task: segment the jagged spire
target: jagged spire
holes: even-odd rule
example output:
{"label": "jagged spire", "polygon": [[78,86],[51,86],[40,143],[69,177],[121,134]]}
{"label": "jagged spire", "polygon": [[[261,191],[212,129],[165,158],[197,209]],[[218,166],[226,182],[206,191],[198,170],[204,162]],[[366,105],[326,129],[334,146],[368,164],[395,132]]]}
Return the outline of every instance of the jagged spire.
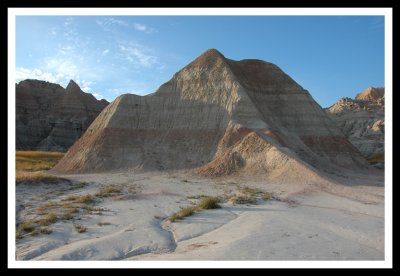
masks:
{"label": "jagged spire", "polygon": [[66,92],[69,93],[81,93],[81,90],[79,86],[75,81],[71,80],[70,81],[66,88]]}

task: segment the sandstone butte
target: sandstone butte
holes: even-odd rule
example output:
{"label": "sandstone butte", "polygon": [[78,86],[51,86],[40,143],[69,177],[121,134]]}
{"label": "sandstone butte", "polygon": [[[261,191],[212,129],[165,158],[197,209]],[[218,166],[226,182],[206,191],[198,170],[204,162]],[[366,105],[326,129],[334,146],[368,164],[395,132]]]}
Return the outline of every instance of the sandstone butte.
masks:
{"label": "sandstone butte", "polygon": [[93,95],[83,92],[75,82],[71,80],[65,89],[59,85],[43,81],[27,79],[16,85],[16,150],[23,150],[66,151],[79,138],[102,110],[109,103],[105,100],[98,101]]}
{"label": "sandstone butte", "polygon": [[322,174],[344,174],[348,172],[367,172],[368,164],[357,149],[347,139],[319,105],[315,102],[310,94],[274,64],[259,60],[249,59],[238,61],[230,60],[214,49],[210,49],[174,75],[171,80],[165,83],[155,92],[146,96],[127,94],[119,96],[103,110],[82,136],[68,151],[64,157],[53,170],[62,173],[90,173],[95,172],[188,170],[204,176],[251,175],[260,174],[268,178],[289,181],[301,178],[306,182],[314,182],[320,179]]}

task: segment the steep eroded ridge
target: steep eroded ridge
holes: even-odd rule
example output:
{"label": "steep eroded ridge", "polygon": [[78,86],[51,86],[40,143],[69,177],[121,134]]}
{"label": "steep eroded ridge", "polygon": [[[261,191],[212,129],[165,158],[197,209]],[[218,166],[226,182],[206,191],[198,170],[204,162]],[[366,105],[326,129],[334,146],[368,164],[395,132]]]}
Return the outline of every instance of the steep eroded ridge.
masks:
{"label": "steep eroded ridge", "polygon": [[23,150],[67,151],[70,146],[79,138],[104,107],[108,105],[108,102],[104,100],[97,100],[93,95],[83,92],[75,82],[71,80],[66,89],[57,84],[36,80],[25,80],[16,85],[16,150]]}

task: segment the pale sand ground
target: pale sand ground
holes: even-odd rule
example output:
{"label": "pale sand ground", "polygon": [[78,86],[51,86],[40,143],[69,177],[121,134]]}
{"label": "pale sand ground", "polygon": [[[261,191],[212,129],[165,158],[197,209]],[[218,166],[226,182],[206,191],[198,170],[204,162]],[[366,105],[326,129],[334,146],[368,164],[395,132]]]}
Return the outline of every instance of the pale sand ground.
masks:
{"label": "pale sand ground", "polygon": [[[67,177],[75,181],[85,181],[90,183],[83,188],[67,190],[69,184],[18,185],[16,189],[17,219],[22,219],[46,201],[56,201],[71,195],[95,194],[101,186],[111,184],[124,187],[124,194],[96,200],[95,207],[103,207],[108,210],[99,215],[81,214],[73,220],[59,221],[50,226],[54,232],[49,235],[38,235],[17,241],[16,260],[226,260],[384,260],[384,188],[380,186],[359,185],[364,181],[358,181],[356,186],[342,186],[322,187],[282,184],[273,184],[261,181],[198,178],[180,173],[160,174],[144,173],[140,174],[120,173],[113,174],[72,175]],[[204,195],[222,196],[236,193],[240,187],[257,187],[272,193],[276,199],[265,201],[259,199],[257,205],[234,205],[224,202],[221,209],[207,210],[195,214],[179,222],[169,223],[166,218],[183,207],[199,201],[195,199],[188,199],[187,196]],[[78,223],[87,227],[87,232],[79,234],[74,230],[73,223]],[[97,222],[110,222],[110,225],[98,226]],[[183,182],[184,178],[191,182]]]}

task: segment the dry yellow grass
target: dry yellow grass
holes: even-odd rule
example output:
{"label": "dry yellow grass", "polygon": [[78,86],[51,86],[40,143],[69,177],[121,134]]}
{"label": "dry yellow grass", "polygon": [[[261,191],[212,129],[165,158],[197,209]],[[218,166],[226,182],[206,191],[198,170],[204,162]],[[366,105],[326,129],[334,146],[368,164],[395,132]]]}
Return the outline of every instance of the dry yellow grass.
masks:
{"label": "dry yellow grass", "polygon": [[199,202],[198,207],[202,209],[215,209],[220,208],[220,205],[218,203],[221,201],[216,197],[205,197]]}
{"label": "dry yellow grass", "polygon": [[175,222],[177,220],[181,220],[186,217],[189,216],[191,216],[197,209],[197,207],[190,206],[185,208],[184,208],[170,216],[169,219],[171,222]]}
{"label": "dry yellow grass", "polygon": [[41,171],[50,169],[55,166],[60,159],[64,156],[64,153],[58,152],[31,151],[16,151],[16,183],[27,182],[44,182],[49,183],[56,182],[60,178],[41,172]]}
{"label": "dry yellow grass", "polygon": [[16,151],[16,169],[24,171],[33,171],[48,170],[55,166],[58,162],[64,155],[64,153],[58,152],[33,151],[32,151]]}
{"label": "dry yellow grass", "polygon": [[42,226],[47,226],[56,222],[57,220],[58,219],[56,214],[54,213],[49,213],[47,216],[36,219],[35,222]]}
{"label": "dry yellow grass", "polygon": [[87,228],[84,226],[80,224],[74,224],[74,226],[75,230],[79,233],[83,233],[86,232]]}
{"label": "dry yellow grass", "polygon": [[22,182],[41,182],[50,183],[55,182],[61,178],[52,175],[46,174],[42,172],[37,172],[21,171],[17,171],[16,174],[16,183],[18,184]]}
{"label": "dry yellow grass", "polygon": [[385,160],[384,154],[377,154],[367,159],[370,164],[375,164],[380,162],[384,162],[385,161],[384,158]]}
{"label": "dry yellow grass", "polygon": [[229,198],[228,202],[229,202],[232,204],[256,204],[256,197],[248,195],[249,194],[241,194],[239,195],[235,195],[230,198]]}
{"label": "dry yellow grass", "polygon": [[102,188],[101,188],[99,192],[95,194],[95,196],[100,197],[106,197],[111,196],[111,195],[120,193],[122,189],[119,187],[117,187],[110,185]]}

